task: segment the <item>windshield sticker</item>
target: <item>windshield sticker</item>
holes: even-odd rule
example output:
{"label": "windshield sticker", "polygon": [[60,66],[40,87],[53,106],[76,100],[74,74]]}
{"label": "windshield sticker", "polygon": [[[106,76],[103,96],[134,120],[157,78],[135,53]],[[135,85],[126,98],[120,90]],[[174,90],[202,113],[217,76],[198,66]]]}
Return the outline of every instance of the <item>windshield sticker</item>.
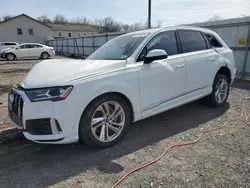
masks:
{"label": "windshield sticker", "polygon": [[149,33],[140,33],[142,34],[138,34],[131,36],[134,38],[142,37],[146,37]]}

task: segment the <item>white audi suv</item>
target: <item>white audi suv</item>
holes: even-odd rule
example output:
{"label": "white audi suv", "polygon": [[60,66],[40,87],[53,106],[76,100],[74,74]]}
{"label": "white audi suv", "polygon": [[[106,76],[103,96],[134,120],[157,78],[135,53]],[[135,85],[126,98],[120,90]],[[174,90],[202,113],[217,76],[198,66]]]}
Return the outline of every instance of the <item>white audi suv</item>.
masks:
{"label": "white audi suv", "polygon": [[227,100],[229,93],[229,88],[235,77],[236,72],[233,52],[216,33],[208,29],[184,26],[176,26],[145,30],[126,34],[110,40],[85,60],[56,59],[44,61],[35,65],[21,84],[11,90],[9,97],[9,112],[10,118],[14,125],[22,130],[26,138],[35,142],[59,144],[75,142],[79,140],[92,147],[102,148],[109,147],[117,143],[129,129],[131,123],[160,113],[201,98],[206,98],[210,104],[216,107],[223,105]]}

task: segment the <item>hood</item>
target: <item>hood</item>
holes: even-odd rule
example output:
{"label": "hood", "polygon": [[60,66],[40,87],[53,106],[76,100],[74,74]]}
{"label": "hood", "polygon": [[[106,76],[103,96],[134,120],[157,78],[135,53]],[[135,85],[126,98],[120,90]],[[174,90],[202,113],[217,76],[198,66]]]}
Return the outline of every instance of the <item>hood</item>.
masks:
{"label": "hood", "polygon": [[22,87],[27,89],[34,88],[48,87],[59,86],[67,84],[70,84],[71,81],[78,79],[80,79],[109,71],[115,70],[126,66],[126,60],[83,60],[61,59],[55,59],[53,60],[46,60],[39,63],[34,66],[28,74],[24,81],[21,84]]}
{"label": "hood", "polygon": [[5,49],[1,49],[0,52],[3,52],[8,51],[12,48],[3,48]]}

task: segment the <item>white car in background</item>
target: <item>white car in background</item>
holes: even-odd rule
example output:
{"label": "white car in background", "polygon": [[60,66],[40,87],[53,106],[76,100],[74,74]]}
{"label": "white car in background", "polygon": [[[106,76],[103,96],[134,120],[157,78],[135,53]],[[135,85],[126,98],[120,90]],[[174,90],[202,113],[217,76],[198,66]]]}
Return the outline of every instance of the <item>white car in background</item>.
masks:
{"label": "white car in background", "polygon": [[[41,62],[35,65],[21,84],[9,93],[9,113],[12,124],[21,129],[27,139],[40,143],[52,143],[56,144],[69,143],[80,140],[90,146],[101,148],[109,147],[120,141],[124,134],[128,130],[131,123],[157,114],[204,97],[215,107],[223,106],[228,99],[230,85],[233,81],[236,73],[234,56],[232,51],[216,33],[208,29],[180,26],[146,30],[126,34],[113,39],[106,43],[85,60],[50,60]],[[142,129],[140,134],[144,134]]]}
{"label": "white car in background", "polygon": [[1,56],[6,59],[10,61],[12,61],[16,59],[24,59],[35,58],[48,59],[49,57],[53,57],[55,54],[54,48],[42,44],[36,43],[22,43],[24,44],[17,45],[12,47],[12,48],[4,50]]}
{"label": "white car in background", "polygon": [[19,44],[16,42],[11,42],[7,41],[5,42],[1,42],[0,45],[0,50],[7,49],[5,48],[10,48]]}

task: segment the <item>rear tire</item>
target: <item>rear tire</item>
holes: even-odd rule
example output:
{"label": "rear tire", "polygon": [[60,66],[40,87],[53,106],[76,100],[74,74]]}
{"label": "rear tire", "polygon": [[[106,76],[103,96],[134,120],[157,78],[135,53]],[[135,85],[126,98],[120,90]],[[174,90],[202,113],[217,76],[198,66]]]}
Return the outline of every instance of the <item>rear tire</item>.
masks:
{"label": "rear tire", "polygon": [[228,98],[229,94],[229,80],[227,76],[223,74],[217,74],[214,80],[213,86],[213,90],[211,94],[207,97],[208,101],[213,107],[217,107],[221,106],[225,104]]}
{"label": "rear tire", "polygon": [[43,52],[41,55],[41,59],[47,59],[51,56],[46,52]]}
{"label": "rear tire", "polygon": [[91,147],[96,148],[105,148],[110,147],[114,145],[120,141],[124,135],[128,127],[131,123],[131,115],[129,106],[123,98],[117,95],[113,94],[107,94],[109,95],[104,95],[97,98],[89,104],[83,113],[80,121],[79,130],[79,139],[86,144]]}
{"label": "rear tire", "polygon": [[5,56],[8,61],[12,61],[16,59],[16,57],[14,53],[7,53],[6,56]]}

